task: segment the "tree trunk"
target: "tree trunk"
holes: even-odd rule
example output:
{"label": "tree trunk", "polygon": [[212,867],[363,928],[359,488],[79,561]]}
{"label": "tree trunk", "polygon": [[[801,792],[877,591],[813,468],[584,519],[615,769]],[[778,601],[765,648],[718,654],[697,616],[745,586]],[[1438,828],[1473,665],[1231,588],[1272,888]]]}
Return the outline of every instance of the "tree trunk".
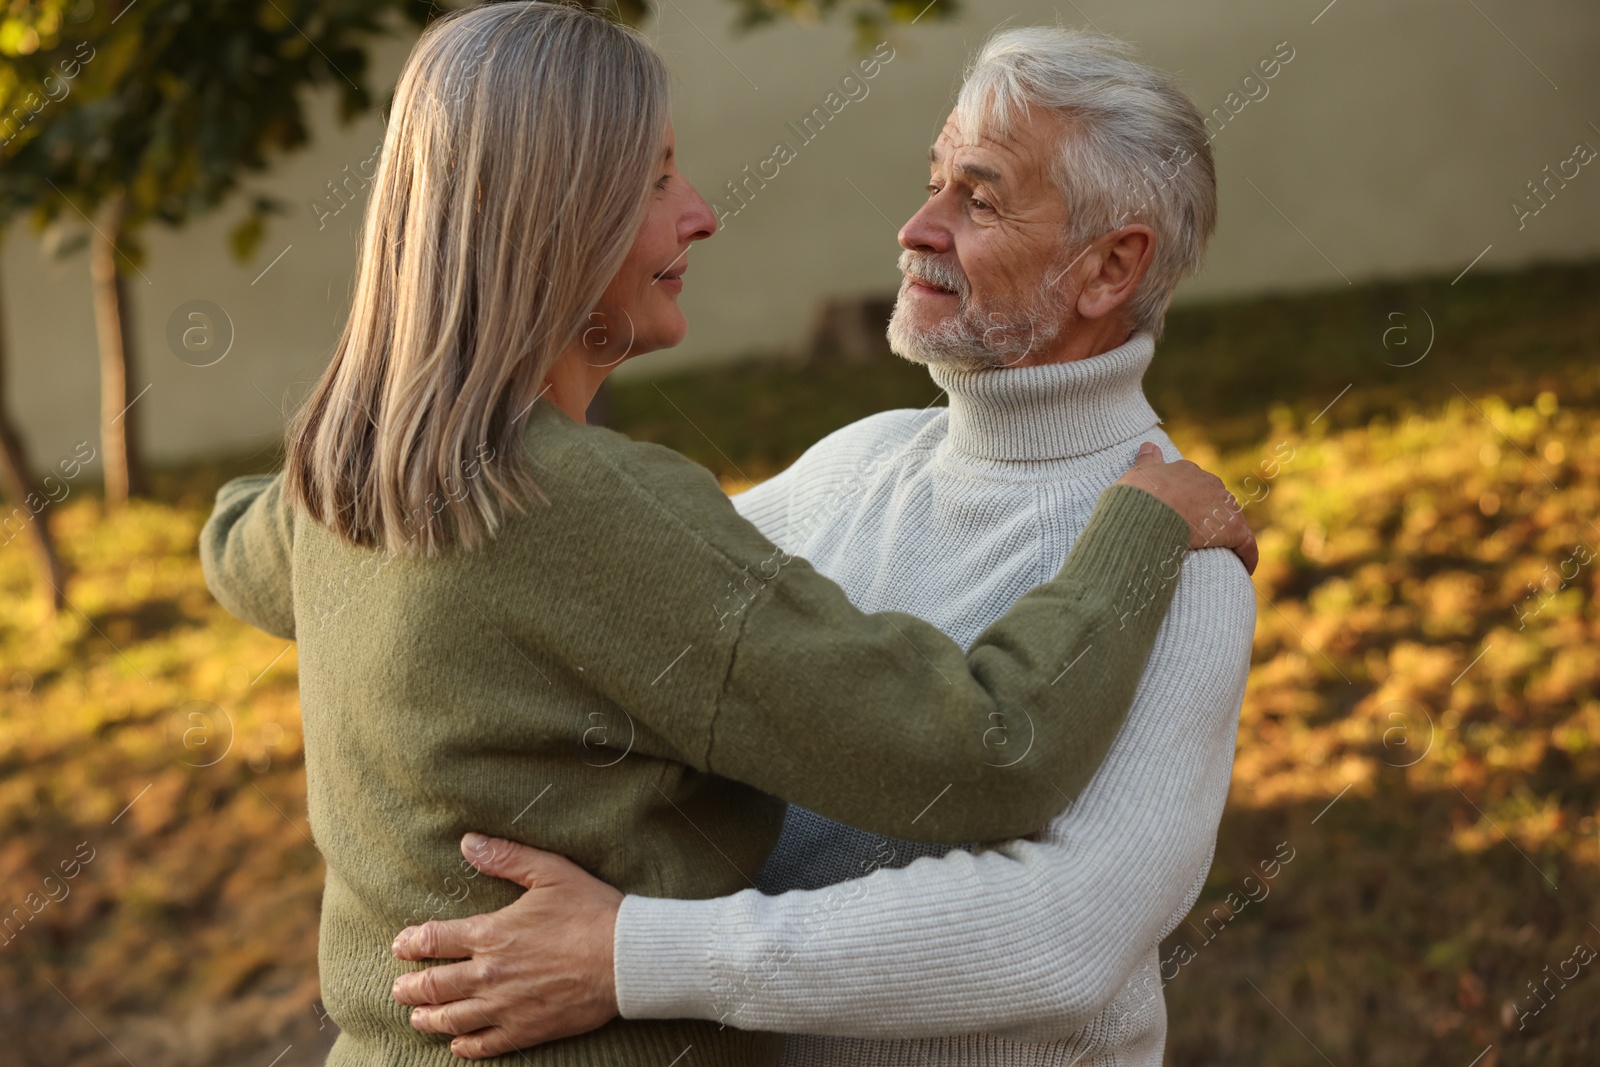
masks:
{"label": "tree trunk", "polygon": [[[49,501],[33,480],[23,443],[10,420],[5,385],[5,366],[6,344],[3,309],[0,304],[0,488],[14,505],[0,522],[0,538],[7,540],[17,534],[23,536],[31,548],[38,576],[44,584],[43,592],[49,615],[53,617],[64,605],[65,575],[49,530]],[[20,529],[10,520],[14,516],[22,525]]]}
{"label": "tree trunk", "polygon": [[92,243],[91,269],[102,387],[101,410],[102,461],[107,509],[117,509],[144,490],[143,470],[138,445],[136,402],[138,396],[129,390],[135,364],[125,279],[117,264],[117,243],[121,236],[125,197],[120,191],[107,199],[100,213]]}

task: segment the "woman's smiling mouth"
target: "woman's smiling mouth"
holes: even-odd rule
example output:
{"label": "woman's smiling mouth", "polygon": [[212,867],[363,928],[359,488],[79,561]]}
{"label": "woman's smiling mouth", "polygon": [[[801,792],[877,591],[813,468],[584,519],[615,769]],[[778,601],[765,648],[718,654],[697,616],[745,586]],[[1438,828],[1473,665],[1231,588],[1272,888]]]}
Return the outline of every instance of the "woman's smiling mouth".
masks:
{"label": "woman's smiling mouth", "polygon": [[680,262],[654,275],[652,284],[659,285],[671,292],[676,293],[680,292],[682,288],[682,277],[687,270],[687,263]]}

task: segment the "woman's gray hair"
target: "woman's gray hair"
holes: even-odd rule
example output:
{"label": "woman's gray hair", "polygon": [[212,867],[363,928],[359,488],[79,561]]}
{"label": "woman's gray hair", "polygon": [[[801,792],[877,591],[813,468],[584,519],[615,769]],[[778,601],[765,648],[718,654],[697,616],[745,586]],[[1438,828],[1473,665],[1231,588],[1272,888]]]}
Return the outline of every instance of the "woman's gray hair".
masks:
{"label": "woman's gray hair", "polygon": [[989,38],[970,66],[957,99],[957,120],[966,139],[1009,137],[1015,121],[1036,105],[1064,116],[1069,126],[1051,170],[1068,209],[1068,245],[1074,252],[1101,235],[1134,221],[1149,224],[1156,236],[1155,255],[1146,277],[1127,305],[1133,327],[1160,336],[1167,307],[1181,278],[1199,269],[1216,220],[1215,173],[1209,138],[1199,111],[1166,73],[1131,60],[1131,46],[1107,36],[1055,27],[1004,28]]}
{"label": "woman's gray hair", "polygon": [[454,11],[434,21],[411,50],[399,80],[364,221],[351,311],[330,364],[288,430],[285,492],[288,499],[348,541],[399,555],[430,556],[456,543],[470,550],[492,538],[507,508],[521,509],[538,491],[519,443],[527,416],[560,352],[579,335],[642,225],[665,145],[670,86],[664,62],[641,35],[579,8],[540,2],[503,2]]}

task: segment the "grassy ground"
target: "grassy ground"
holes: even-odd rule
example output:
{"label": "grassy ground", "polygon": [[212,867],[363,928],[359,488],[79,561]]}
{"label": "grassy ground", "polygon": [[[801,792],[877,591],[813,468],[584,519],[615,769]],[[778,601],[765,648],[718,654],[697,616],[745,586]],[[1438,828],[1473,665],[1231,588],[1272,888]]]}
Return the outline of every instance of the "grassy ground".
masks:
{"label": "grassy ground", "polygon": [[[1600,264],[1410,283],[1187,309],[1175,315],[1147,386],[1175,438],[1234,485],[1261,537],[1259,626],[1231,799],[1211,876],[1194,914],[1166,942],[1171,1064],[1324,1064],[1570,1064],[1590,1061],[1600,1044],[1600,982],[1575,948],[1600,944],[1600,613],[1595,603],[1600,538]],[[230,619],[206,595],[192,548],[216,484],[271,457],[169,473],[156,499],[110,517],[83,487],[51,510],[69,567],[72,611],[43,623],[20,542],[0,548],[0,915],[0,1014],[10,1063],[193,1067],[268,1060],[292,1044],[280,1067],[316,1061],[330,1028],[319,1030],[314,959],[320,862],[307,837],[293,648]],[[615,421],[629,432],[674,445],[736,484],[767,477],[828,429],[885,406],[922,406],[938,397],[921,370],[896,363],[805,368],[755,362],[616,390]]]}

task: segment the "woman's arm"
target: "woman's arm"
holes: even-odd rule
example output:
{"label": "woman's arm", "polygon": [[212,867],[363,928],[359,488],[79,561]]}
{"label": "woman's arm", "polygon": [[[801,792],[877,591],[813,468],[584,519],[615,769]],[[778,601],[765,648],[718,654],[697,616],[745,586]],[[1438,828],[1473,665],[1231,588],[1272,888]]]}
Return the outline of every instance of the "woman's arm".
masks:
{"label": "woman's arm", "polygon": [[1254,620],[1254,591],[1234,560],[1223,552],[1191,556],[1125,725],[1103,766],[1081,798],[1036,841],[1016,841],[975,855],[960,851],[821,889],[769,897],[752,890],[717,900],[685,901],[626,897],[615,930],[615,981],[620,1013],[629,1018],[702,1017],[749,1029],[889,1039],[983,1031],[1030,1042],[1063,1038],[1089,1022],[1113,1000],[1207,863],[1228,785]]}
{"label": "woman's arm", "polygon": [[224,485],[217,494],[215,506],[200,535],[199,552],[207,588],[223,607],[240,619],[267,632],[291,640],[295,638],[292,580],[293,521],[290,510],[282,498],[282,475],[238,477]]}
{"label": "woman's arm", "polygon": [[[544,611],[527,620],[529,636],[563,662],[610,665],[588,673],[597,690],[674,746],[676,756],[695,768],[745,783],[843,822],[896,837],[955,842],[1019,837],[1041,827],[1088,783],[1125,715],[1187,549],[1209,508],[1228,499],[1221,483],[1188,463],[1163,464],[1153,449],[1129,473],[1155,492],[1124,484],[1109,487],[1056,577],[1024,595],[965,651],[935,626],[902,612],[864,613],[804,559],[788,556],[740,516],[709,474],[671,451],[606,435],[572,437],[545,451],[548,538],[584,535],[584,550],[605,560],[605,573],[540,565],[548,573],[547,602],[580,604],[584,612]],[[623,514],[598,520],[571,515],[579,493],[614,501]],[[1156,492],[1169,494],[1185,511],[1164,504]]]}
{"label": "woman's arm", "polygon": [[[736,512],[708,473],[674,453],[610,435],[574,434],[548,416],[529,447],[548,498],[491,549],[441,564],[474,581],[480,605],[508,625],[502,636],[562,669],[589,664],[589,685],[668,741],[684,762],[792,800],[839,820],[900,837],[953,841],[1019,836],[1041,826],[1086,784],[1121,723],[1172,588],[1179,560],[1199,523],[1131,485],[1112,486],[1057,578],[1026,595],[965,653],[937,628],[905,614],[865,615],[803,560],[787,557]],[[285,637],[294,634],[292,533],[279,479],[240,480],[225,488],[201,541],[207,576],[219,600],[244,619]],[[1195,502],[1223,499],[1219,482],[1148,456],[1132,473],[1193,511]],[[1004,760],[995,738],[1031,738],[1028,759]]]}
{"label": "woman's arm", "polygon": [[[1112,487],[1055,579],[1026,594],[965,652],[934,626],[904,613],[860,614],[837,586],[794,558],[756,592],[740,617],[742,627],[716,707],[706,768],[864,829],[906,838],[957,842],[1019,836],[1037,829],[1081,791],[1099,765],[1127,711],[1189,540],[1189,525],[1175,512],[1139,489]],[[1032,743],[1020,762],[1008,754]]]}

